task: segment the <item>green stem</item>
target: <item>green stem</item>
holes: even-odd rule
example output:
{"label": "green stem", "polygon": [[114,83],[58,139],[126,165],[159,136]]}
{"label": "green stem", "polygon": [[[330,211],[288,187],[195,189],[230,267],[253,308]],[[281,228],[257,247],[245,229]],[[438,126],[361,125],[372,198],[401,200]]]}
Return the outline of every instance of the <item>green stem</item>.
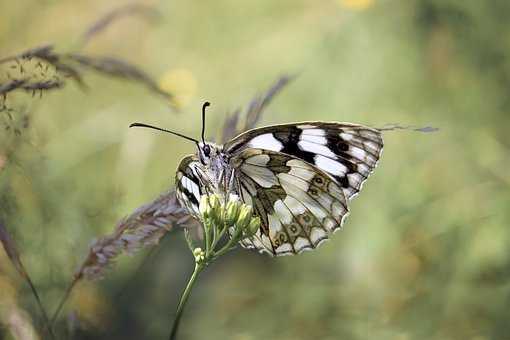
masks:
{"label": "green stem", "polygon": [[[205,224],[208,222],[204,221],[203,224],[204,226],[203,231],[204,229],[205,252],[208,253],[209,253],[210,249],[210,229],[208,225]],[[192,251],[194,250],[192,249],[191,249]]]}
{"label": "green stem", "polygon": [[60,301],[58,306],[53,315],[49,323],[49,328],[52,329],[65,303],[68,299],[74,287],[81,277],[75,277],[71,283],[67,288],[64,294],[64,295]]}
{"label": "green stem", "polygon": [[211,243],[210,249],[213,253],[215,249],[217,244],[225,234],[226,233],[228,228],[227,227],[225,224],[223,228],[220,232],[214,239],[213,237],[212,245]]}
{"label": "green stem", "polygon": [[240,236],[241,232],[239,229],[235,228],[235,232],[223,247],[218,251],[214,253],[214,259],[215,259],[221,256],[235,248],[236,244],[241,240]]}
{"label": "green stem", "polygon": [[169,339],[171,340],[175,340],[179,325],[182,315],[184,307],[189,297],[191,290],[198,275],[202,270],[204,268],[204,264],[200,264],[196,263],[193,273],[189,280],[187,285],[181,297],[177,310],[177,313],[173,325]]}
{"label": "green stem", "polygon": [[234,249],[235,249],[235,244],[238,242],[232,242],[230,241],[232,240],[228,241],[226,245],[219,250],[219,251],[214,254],[214,258],[212,259],[217,259],[217,258]]}
{"label": "green stem", "polygon": [[55,339],[55,337],[51,327],[49,319],[40,299],[36,289],[33,283],[30,278],[26,274],[26,279],[35,298],[38,306],[42,315],[45,327],[47,332],[48,332],[51,339]]}

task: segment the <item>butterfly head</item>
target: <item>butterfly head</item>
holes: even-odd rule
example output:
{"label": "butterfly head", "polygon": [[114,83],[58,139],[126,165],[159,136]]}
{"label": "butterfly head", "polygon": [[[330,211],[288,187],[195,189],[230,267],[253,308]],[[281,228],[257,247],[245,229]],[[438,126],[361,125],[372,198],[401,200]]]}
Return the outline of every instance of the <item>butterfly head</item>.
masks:
{"label": "butterfly head", "polygon": [[198,156],[199,158],[201,163],[206,166],[211,164],[212,160],[216,159],[217,158],[221,155],[221,148],[217,145],[213,143],[203,141],[198,143]]}

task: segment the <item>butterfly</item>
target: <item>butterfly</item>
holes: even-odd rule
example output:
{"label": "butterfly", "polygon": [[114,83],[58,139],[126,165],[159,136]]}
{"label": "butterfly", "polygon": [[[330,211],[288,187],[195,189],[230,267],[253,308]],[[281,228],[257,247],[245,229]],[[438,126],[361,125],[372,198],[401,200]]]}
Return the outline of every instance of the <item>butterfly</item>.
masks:
{"label": "butterfly", "polygon": [[205,110],[209,103],[205,102],[202,108],[202,141],[172,131],[141,123],[135,123],[130,126],[147,127],[174,134],[196,143],[198,149],[196,154],[186,156],[179,164],[176,175],[176,193],[179,201],[196,219],[200,217],[199,204],[201,196],[214,193],[227,197],[231,194],[237,195],[245,204],[252,206],[254,213],[261,218],[261,226],[256,234],[239,242],[243,247],[257,250],[275,256],[298,254],[306,250],[315,249],[341,227],[349,211],[349,202],[359,193],[363,184],[377,166],[383,147],[382,130],[356,124],[312,121],[269,126],[250,130],[239,135],[221,145],[205,141]]}

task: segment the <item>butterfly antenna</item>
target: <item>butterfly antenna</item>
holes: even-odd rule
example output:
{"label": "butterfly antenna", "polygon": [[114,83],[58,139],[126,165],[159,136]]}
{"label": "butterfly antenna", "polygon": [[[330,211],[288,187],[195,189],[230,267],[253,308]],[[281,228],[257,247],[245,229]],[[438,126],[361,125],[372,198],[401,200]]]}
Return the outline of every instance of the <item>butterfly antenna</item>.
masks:
{"label": "butterfly antenna", "polygon": [[154,129],[160,131],[169,133],[183,138],[188,140],[192,141],[198,145],[199,143],[199,141],[195,139],[176,132],[165,129],[150,125],[142,123],[133,123],[129,126],[130,128],[135,127],[140,127]]}
{"label": "butterfly antenna", "polygon": [[203,144],[205,145],[205,110],[209,105],[210,107],[210,103],[206,101],[203,105],[202,108],[202,130],[201,135]]}

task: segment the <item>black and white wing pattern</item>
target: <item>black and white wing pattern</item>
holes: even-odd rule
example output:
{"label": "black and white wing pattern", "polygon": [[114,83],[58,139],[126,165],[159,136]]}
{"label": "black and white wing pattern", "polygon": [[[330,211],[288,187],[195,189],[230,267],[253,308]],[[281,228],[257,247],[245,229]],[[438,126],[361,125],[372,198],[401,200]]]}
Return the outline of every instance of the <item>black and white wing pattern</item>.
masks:
{"label": "black and white wing pattern", "polygon": [[[200,218],[199,209],[200,196],[208,194],[229,192],[240,196],[244,203],[252,206],[255,212],[261,219],[261,228],[253,237],[243,240],[240,245],[274,255],[296,254],[306,250],[315,248],[341,226],[348,213],[348,202],[361,190],[361,186],[376,166],[382,151],[383,143],[380,130],[349,123],[305,122],[272,126],[251,130],[236,137],[221,147],[215,147],[216,167],[211,167],[206,161],[203,165],[197,156],[187,156],[180,163],[176,178],[177,194],[180,201],[196,218]],[[219,179],[223,173],[233,174],[227,188],[221,187]]]}
{"label": "black and white wing pattern", "polygon": [[199,219],[200,214],[199,211],[199,204],[201,196],[207,194],[209,185],[204,175],[204,170],[203,166],[196,155],[190,155],[182,159],[178,168],[176,175],[176,193],[177,197],[181,203],[195,218]]}
{"label": "black and white wing pattern", "polygon": [[274,255],[296,254],[308,249],[314,249],[332,233],[339,228],[348,212],[347,201],[340,185],[330,176],[320,169],[301,159],[287,154],[261,149],[247,148],[233,157],[231,163],[235,170],[235,186],[244,202],[253,207],[254,211],[261,219],[261,228],[253,237],[243,240],[241,245]]}
{"label": "black and white wing pattern", "polygon": [[231,163],[236,172],[237,189],[244,202],[253,206],[255,212],[261,217],[262,225],[258,233],[253,237],[242,242],[243,246],[276,255],[296,254],[308,249],[314,249],[333,232],[341,227],[344,219],[348,213],[348,202],[361,190],[361,186],[376,166],[382,151],[383,141],[379,130],[355,124],[345,123],[305,122],[272,126],[251,130],[236,137],[226,144],[223,149],[226,154],[231,156]]}
{"label": "black and white wing pattern", "polygon": [[257,148],[282,153],[298,158],[327,173],[340,185],[347,199],[352,199],[361,189],[363,183],[370,175],[376,166],[383,148],[383,142],[380,130],[360,125],[347,123],[303,122],[290,124],[277,125],[250,130],[234,138],[224,146],[224,151],[228,154],[235,154],[249,148]]}

